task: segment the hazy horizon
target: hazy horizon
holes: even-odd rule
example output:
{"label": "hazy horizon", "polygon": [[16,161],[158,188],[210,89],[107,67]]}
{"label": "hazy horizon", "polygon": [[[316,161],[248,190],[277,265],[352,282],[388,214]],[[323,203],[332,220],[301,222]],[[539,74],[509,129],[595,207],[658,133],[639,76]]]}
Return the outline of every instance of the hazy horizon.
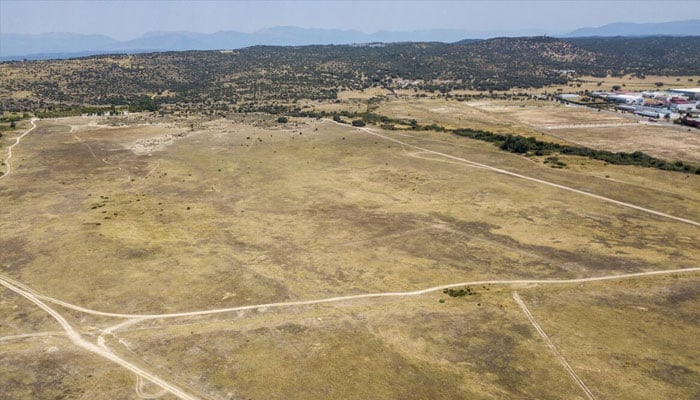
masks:
{"label": "hazy horizon", "polygon": [[557,35],[586,27],[595,27],[617,22],[654,23],[700,18],[700,1],[664,1],[664,7],[649,7],[651,1],[420,1],[333,1],[329,2],[313,1],[103,1],[27,1],[3,0],[0,4],[0,34],[37,34],[58,32],[105,35],[118,40],[130,40],[152,31],[182,31],[204,33],[223,31],[255,32],[260,30],[281,26],[308,28],[354,30],[369,34],[381,31],[405,32],[440,29],[479,32],[502,32]]}

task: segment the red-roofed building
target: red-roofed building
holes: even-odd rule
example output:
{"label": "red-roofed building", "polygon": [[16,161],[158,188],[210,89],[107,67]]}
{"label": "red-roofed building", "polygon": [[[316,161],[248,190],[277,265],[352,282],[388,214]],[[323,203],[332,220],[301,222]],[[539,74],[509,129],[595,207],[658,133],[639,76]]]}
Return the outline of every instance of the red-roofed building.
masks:
{"label": "red-roofed building", "polygon": [[669,105],[669,109],[680,112],[686,112],[694,110],[696,107],[696,103],[691,101],[675,97],[670,100]]}

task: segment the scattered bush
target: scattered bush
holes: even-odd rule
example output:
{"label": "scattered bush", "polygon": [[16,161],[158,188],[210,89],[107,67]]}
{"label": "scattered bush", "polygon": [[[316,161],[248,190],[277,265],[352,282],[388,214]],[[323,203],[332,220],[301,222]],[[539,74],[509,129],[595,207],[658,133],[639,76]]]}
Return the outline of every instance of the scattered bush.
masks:
{"label": "scattered bush", "polygon": [[552,157],[547,157],[544,162],[545,164],[549,164],[553,168],[562,168],[566,166],[567,164],[561,161],[555,156],[550,156]]}
{"label": "scattered bush", "polygon": [[467,288],[459,289],[454,289],[452,288],[444,289],[443,292],[451,297],[462,297],[466,295],[470,295],[469,296],[477,294],[477,292],[469,287],[465,287]]}

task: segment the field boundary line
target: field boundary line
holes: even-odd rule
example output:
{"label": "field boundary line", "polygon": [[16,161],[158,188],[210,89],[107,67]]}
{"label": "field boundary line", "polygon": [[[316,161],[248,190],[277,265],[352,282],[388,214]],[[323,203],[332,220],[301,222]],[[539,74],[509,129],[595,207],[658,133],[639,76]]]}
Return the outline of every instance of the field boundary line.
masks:
{"label": "field boundary line", "polygon": [[585,394],[589,400],[596,400],[596,398],[586,384],[576,373],[566,359],[557,348],[546,333],[539,324],[520,297],[517,292],[513,292],[512,297],[521,309],[537,332],[542,337],[549,348],[553,352],[569,374]]}

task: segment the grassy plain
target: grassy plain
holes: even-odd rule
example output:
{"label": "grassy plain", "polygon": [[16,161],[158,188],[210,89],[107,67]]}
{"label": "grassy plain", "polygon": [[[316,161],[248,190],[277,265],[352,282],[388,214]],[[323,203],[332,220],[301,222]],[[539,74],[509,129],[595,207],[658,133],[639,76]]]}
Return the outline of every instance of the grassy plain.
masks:
{"label": "grassy plain", "polygon": [[[277,124],[272,116],[250,115],[243,118],[207,120],[134,117],[130,119],[72,118],[44,121],[16,147],[12,174],[0,180],[0,274],[16,279],[46,295],[97,310],[125,313],[179,312],[377,292],[413,290],[449,283],[489,279],[573,278],[700,266],[698,227],[566,190],[472,166],[434,153],[443,153],[696,221],[700,218],[700,176],[633,167],[614,166],[576,157],[563,157],[568,167],[554,170],[541,161],[499,151],[494,145],[442,133],[373,130],[402,144],[332,121],[291,118],[289,124]],[[599,398],[696,398],[699,352],[682,339],[698,329],[698,279],[684,276],[580,285],[475,288],[479,294],[455,299],[439,292],[410,298],[365,300],[140,322],[108,336],[107,345],[122,356],[204,398],[585,398],[510,297],[517,290],[573,367]],[[459,127],[470,123],[490,130],[540,133],[541,125],[521,122],[533,116],[486,105],[428,100],[384,102],[377,112]],[[33,379],[72,398],[136,398],[135,380],[118,367],[97,359],[80,368],[75,382],[61,386],[38,370],[23,378],[16,372],[0,374],[0,385],[12,388],[12,398],[52,398],[40,388],[20,391],[21,379]],[[31,304],[7,292],[0,292],[4,336],[61,330]],[[0,341],[1,365],[31,363],[49,341],[60,351],[51,353],[69,365],[81,354],[59,336]],[[121,319],[100,317],[56,307],[91,340]],[[638,318],[618,317],[617,298],[651,310],[642,325],[649,331],[656,315],[665,318],[665,328],[640,339]],[[656,356],[624,346],[624,355],[612,355],[624,340],[636,340]],[[104,392],[90,389],[88,374],[107,376]],[[589,117],[576,109],[557,108],[575,123]],[[681,290],[680,304],[660,294]],[[624,117],[595,113],[603,122]]]}
{"label": "grassy plain", "polygon": [[523,297],[545,331],[553,333],[552,339],[569,360],[579,365],[580,377],[591,386],[597,388],[601,398],[631,399],[654,398],[694,399],[700,396],[700,364],[696,342],[692,339],[700,334],[698,319],[700,312],[700,278],[696,275],[692,277],[671,276],[649,280],[636,280],[553,289],[546,291],[529,291]]}
{"label": "grassy plain", "polygon": [[[0,383],[2,383],[2,398],[7,399],[59,399],[63,398],[78,399],[130,399],[137,398],[135,390],[135,380],[128,371],[116,367],[108,361],[77,349],[63,336],[48,336],[0,341]],[[169,396],[162,396],[163,400],[174,399]]]}

